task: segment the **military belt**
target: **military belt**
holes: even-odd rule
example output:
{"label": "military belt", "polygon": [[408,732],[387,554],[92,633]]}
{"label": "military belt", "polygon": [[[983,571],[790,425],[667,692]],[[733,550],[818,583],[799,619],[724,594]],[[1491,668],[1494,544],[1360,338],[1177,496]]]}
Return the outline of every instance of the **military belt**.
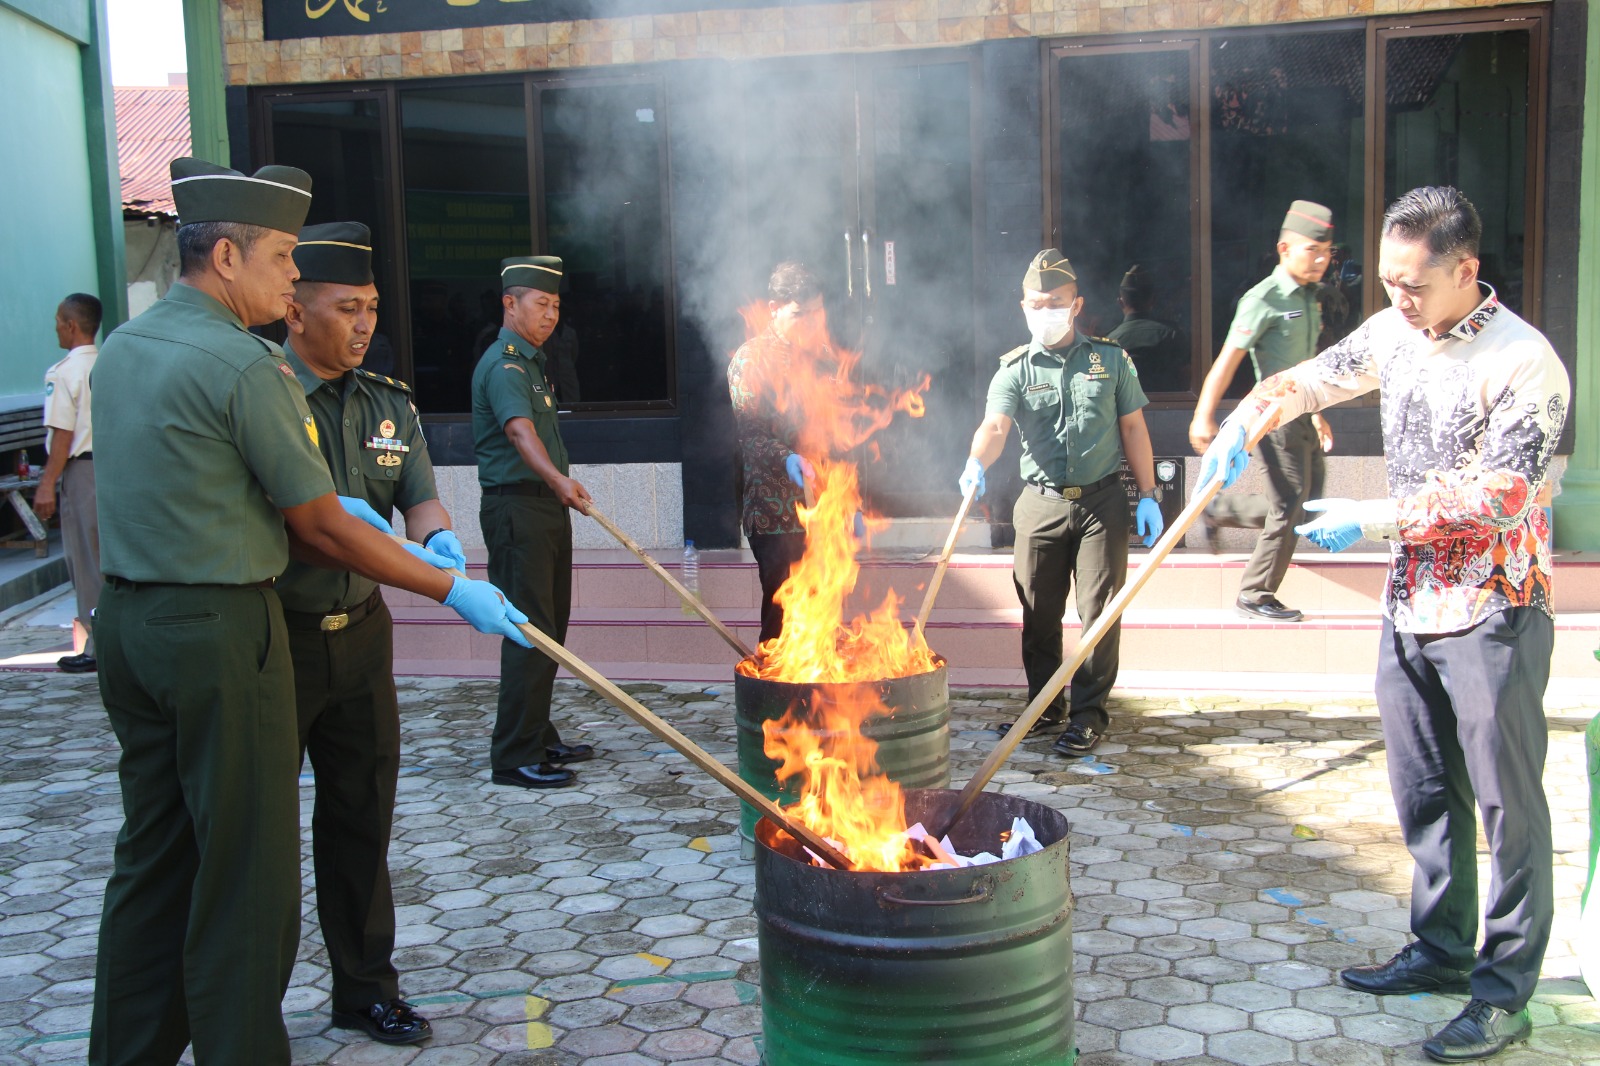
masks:
{"label": "military belt", "polygon": [[1028,483],[1029,488],[1047,498],[1069,501],[1074,501],[1089,493],[1105,488],[1120,480],[1120,472],[1115,472],[1088,485],[1060,487],[1033,482]]}
{"label": "military belt", "polygon": [[336,613],[323,614],[300,612],[287,610],[283,611],[286,626],[291,629],[305,631],[337,632],[354,626],[369,617],[382,603],[381,593],[376,588],[366,601]]}
{"label": "military belt", "polygon": [[106,574],[104,577],[105,583],[118,590],[133,591],[155,588],[231,589],[258,589],[273,588],[276,579],[269,578],[259,582],[238,584],[166,582],[162,581],[132,581],[116,575]]}
{"label": "military belt", "polygon": [[490,486],[483,486],[482,491],[484,495],[523,496],[556,498],[556,493],[542,481],[535,482],[525,481],[502,485]]}

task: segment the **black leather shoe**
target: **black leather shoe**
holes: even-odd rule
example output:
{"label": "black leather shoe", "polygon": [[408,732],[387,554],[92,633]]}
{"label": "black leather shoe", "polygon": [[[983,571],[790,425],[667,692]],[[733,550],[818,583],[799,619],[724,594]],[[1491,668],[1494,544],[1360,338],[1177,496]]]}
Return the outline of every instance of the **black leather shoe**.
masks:
{"label": "black leather shoe", "polygon": [[360,1011],[334,1011],[332,1015],[333,1025],[341,1029],[362,1029],[373,1039],[386,1044],[411,1044],[427,1039],[432,1032],[430,1023],[403,1000],[397,998],[374,1004]]}
{"label": "black leather shoe", "polygon": [[1068,755],[1079,755],[1089,753],[1100,743],[1104,736],[1103,731],[1093,726],[1071,722],[1057,739],[1052,749],[1056,753]]}
{"label": "black leather shoe", "polygon": [[1512,1043],[1526,1041],[1531,1032],[1531,1019],[1527,1008],[1512,1013],[1480,999],[1472,999],[1459,1015],[1423,1045],[1424,1053],[1436,1062],[1454,1062],[1476,1060],[1496,1055]]}
{"label": "black leather shoe", "polygon": [[588,744],[570,745],[558,743],[545,749],[546,761],[553,764],[568,763],[588,760],[594,757],[594,748]]}
{"label": "black leather shoe", "polygon": [[509,770],[494,770],[491,775],[493,783],[526,788],[552,788],[565,787],[576,782],[576,774],[572,771],[559,767],[549,762],[536,765],[520,767]]}
{"label": "black leather shoe", "polygon": [[78,654],[70,656],[65,656],[57,660],[58,667],[61,671],[71,673],[91,673],[97,671],[97,662],[94,656],[86,654]]}
{"label": "black leather shoe", "polygon": [[[1061,730],[1064,724],[1064,718],[1046,715],[1039,718],[1029,730],[1026,736],[1028,738],[1053,734]],[[1002,736],[1007,735],[1015,723],[1004,723],[997,727],[997,732]]]}
{"label": "black leather shoe", "polygon": [[1258,603],[1249,602],[1241,598],[1236,601],[1237,610],[1246,617],[1281,622],[1294,622],[1302,620],[1303,616],[1302,612],[1296,609],[1286,607],[1274,597],[1270,597]]}
{"label": "black leather shoe", "polygon": [[1405,994],[1428,992],[1465,992],[1470,990],[1470,970],[1462,970],[1432,962],[1418,941],[1409,944],[1386,963],[1351,967],[1340,971],[1340,979],[1348,987],[1378,995]]}

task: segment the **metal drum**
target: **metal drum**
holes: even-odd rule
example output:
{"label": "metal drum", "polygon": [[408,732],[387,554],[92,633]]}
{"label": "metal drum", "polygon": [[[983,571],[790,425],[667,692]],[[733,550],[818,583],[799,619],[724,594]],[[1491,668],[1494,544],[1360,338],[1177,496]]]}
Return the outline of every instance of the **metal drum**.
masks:
{"label": "metal drum", "polygon": [[[905,787],[942,788],[949,784],[949,699],[946,664],[941,660],[931,672],[871,683],[889,714],[872,715],[863,724],[860,733],[878,743],[876,758],[882,774]],[[764,755],[763,722],[779,719],[792,709],[815,730],[807,715],[817,691],[858,687],[854,684],[795,684],[753,678],[736,670],[735,683],[738,771],[741,778],[784,807],[799,800],[800,783],[797,778],[781,783],[774,777],[778,764]],[[742,804],[740,835],[747,842],[753,841],[758,812],[748,804]]]}
{"label": "metal drum", "polygon": [[[984,792],[949,835],[960,853],[999,852],[1001,835],[1018,815],[1027,818],[1044,850],[984,867],[902,873],[844,872],[810,865],[794,840],[764,819],[757,828],[756,888],[766,1066],[831,1066],[924,1063],[1025,1066],[1071,1066],[1076,1060],[1073,1009],[1073,959],[1066,817],[1053,809],[1016,797]],[[929,814],[953,809],[958,793],[952,790],[916,790],[907,792],[907,821],[938,821]]]}

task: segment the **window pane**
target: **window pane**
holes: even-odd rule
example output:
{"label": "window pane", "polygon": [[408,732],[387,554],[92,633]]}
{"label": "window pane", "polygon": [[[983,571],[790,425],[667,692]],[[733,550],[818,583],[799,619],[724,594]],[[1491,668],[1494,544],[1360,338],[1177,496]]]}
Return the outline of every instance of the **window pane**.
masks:
{"label": "window pane", "polygon": [[315,192],[306,224],[356,220],[370,227],[373,235],[373,267],[382,307],[373,341],[363,362],[366,370],[405,377],[411,371],[402,365],[391,337],[404,331],[393,316],[398,308],[397,241],[389,223],[389,205],[383,165],[381,103],[374,98],[333,101],[304,101],[292,97],[270,99],[273,163],[301,168],[311,175]]}
{"label": "window pane", "polygon": [[[650,403],[667,406],[673,395],[666,308],[667,250],[661,159],[662,133],[656,84],[641,82],[544,90],[540,95],[548,253],[563,257],[566,286],[562,302],[562,321],[546,349],[563,365],[553,368],[563,403]],[[561,389],[565,366],[576,371]]]}
{"label": "window pane", "polygon": [[410,283],[415,394],[419,408],[426,412],[464,414],[470,410],[470,383],[473,366],[500,326],[499,261],[506,256],[534,254],[529,208],[526,127],[523,89],[521,84],[400,90],[402,155]]}
{"label": "window pane", "polygon": [[[1191,338],[1193,334],[1191,210],[1191,52],[1184,50],[1065,55],[1058,62],[1060,128],[1057,197],[1060,248],[1075,266],[1085,304],[1080,328],[1092,334],[1111,335],[1131,351],[1147,394],[1191,389]],[[1123,274],[1137,264],[1145,284],[1129,287],[1133,308],[1125,314],[1118,300]],[[1135,328],[1135,319],[1153,320]]]}
{"label": "window pane", "polygon": [[1495,287],[1501,299],[1519,314],[1524,312],[1524,281],[1530,34],[1525,30],[1392,38],[1387,43],[1385,205],[1412,188],[1425,185],[1453,185],[1466,194],[1478,208],[1484,225],[1480,277]]}
{"label": "window pane", "polygon": [[[1276,243],[1286,210],[1296,198],[1321,203],[1334,211],[1334,253],[1319,292],[1323,322],[1319,350],[1344,336],[1361,321],[1363,248],[1365,37],[1357,31],[1216,37],[1210,43],[1212,214],[1212,356],[1221,350],[1240,295],[1271,273],[1277,262]],[[1229,395],[1241,395],[1255,380],[1248,360],[1241,367]]]}

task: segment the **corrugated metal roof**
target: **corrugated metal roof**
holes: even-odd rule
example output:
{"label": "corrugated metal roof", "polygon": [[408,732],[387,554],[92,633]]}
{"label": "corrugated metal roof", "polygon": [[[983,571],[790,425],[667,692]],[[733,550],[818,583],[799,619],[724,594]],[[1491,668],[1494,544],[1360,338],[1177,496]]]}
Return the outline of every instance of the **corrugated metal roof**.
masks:
{"label": "corrugated metal roof", "polygon": [[118,87],[114,88],[121,192],[125,215],[140,217],[155,215],[176,218],[175,206],[171,197],[169,164],[172,159],[190,154],[191,144],[187,87]]}

